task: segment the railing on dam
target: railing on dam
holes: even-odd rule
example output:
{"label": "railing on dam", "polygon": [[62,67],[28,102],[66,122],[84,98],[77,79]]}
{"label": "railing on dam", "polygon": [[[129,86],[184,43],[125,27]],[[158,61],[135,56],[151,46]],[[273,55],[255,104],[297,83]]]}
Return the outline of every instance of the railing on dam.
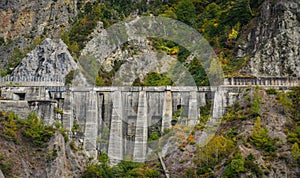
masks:
{"label": "railing on dam", "polygon": [[22,76],[18,77],[11,76],[8,76],[0,78],[0,86],[64,86],[65,84],[65,79],[62,77],[57,76],[51,77],[26,77]]}
{"label": "railing on dam", "polygon": [[[257,86],[255,85],[262,86],[284,86],[291,87],[300,85],[300,77],[261,77],[257,78],[253,77],[254,78],[246,77],[233,77],[231,78],[225,78],[222,86],[228,87],[231,86],[250,86],[248,85]],[[20,77],[7,76],[0,78],[0,86],[22,86],[27,87],[52,86],[54,87],[58,86],[60,87],[65,86],[65,79],[59,76],[49,77],[25,77],[20,76]],[[165,87],[143,87],[148,89],[149,90],[169,90],[168,87],[172,90],[195,90],[195,86],[163,86]],[[104,87],[96,87],[102,90],[112,91],[113,90],[121,88],[116,86],[108,86]],[[121,87],[123,91],[124,90],[141,90],[142,87],[138,87],[128,86],[126,87]],[[202,91],[202,90],[206,91],[212,89],[208,86],[198,86],[198,90]],[[82,90],[85,91],[90,87],[71,87],[78,91]]]}
{"label": "railing on dam", "polygon": [[234,77],[232,78],[228,78],[224,79],[224,85],[227,86],[243,86],[252,85],[257,86],[255,85],[262,86],[299,86],[300,84],[300,77],[268,77],[254,78],[238,77]]}

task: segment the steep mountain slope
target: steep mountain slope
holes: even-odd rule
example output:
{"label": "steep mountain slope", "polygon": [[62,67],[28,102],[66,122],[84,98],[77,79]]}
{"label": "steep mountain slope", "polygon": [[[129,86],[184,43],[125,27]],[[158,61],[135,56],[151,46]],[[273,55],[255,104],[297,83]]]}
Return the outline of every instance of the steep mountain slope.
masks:
{"label": "steep mountain slope", "polygon": [[[202,129],[199,129],[191,138],[187,140],[185,144],[180,145],[166,156],[166,165],[170,172],[172,177],[246,177],[299,177],[300,173],[297,165],[297,160],[292,155],[292,150],[295,140],[291,139],[293,134],[299,127],[299,118],[292,117],[296,110],[290,108],[289,100],[286,100],[289,95],[283,93],[272,89],[266,90],[255,88],[249,88],[240,93],[239,100],[231,106],[227,108],[227,112],[222,119],[222,123],[214,137],[210,140],[208,144],[202,147],[195,145],[195,140],[199,140],[199,138],[202,133]],[[254,110],[256,102],[259,106]],[[300,91],[298,86],[297,92]]]}
{"label": "steep mountain slope", "polygon": [[286,0],[284,1],[266,1],[261,5],[260,14],[258,17],[252,20],[249,25],[250,29],[246,29],[247,36],[244,36],[245,40],[237,49],[237,58],[248,57],[250,62],[241,70],[241,74],[245,74],[257,76],[300,76],[300,4],[298,0]]}
{"label": "steep mountain slope", "polygon": [[57,40],[45,39],[41,45],[37,46],[34,50],[27,54],[25,58],[21,62],[15,69],[11,75],[11,76],[20,78],[23,77],[28,79],[33,78],[41,77],[51,79],[59,78],[60,77],[64,78],[69,72],[78,68],[77,64],[75,62],[69,52],[66,45],[64,44],[62,40]]}
{"label": "steep mountain slope", "polygon": [[[128,16],[134,17],[141,14],[154,13],[154,14],[177,19],[195,27],[211,44],[220,58],[220,62],[223,64],[225,73],[231,75],[280,76],[299,76],[299,22],[299,4],[298,0],[272,1],[251,0],[251,1],[240,0],[219,2],[219,1],[188,2],[185,0],[171,2],[159,1],[148,1],[146,7],[140,7],[143,2],[139,2],[128,1],[128,4],[121,1],[114,1],[113,4],[107,1],[60,1],[45,1],[38,3],[30,1],[28,4],[23,1],[18,2],[4,1],[0,4],[2,21],[0,28],[1,30],[0,36],[2,40],[0,49],[0,53],[2,57],[0,63],[1,68],[5,65],[5,69],[1,69],[2,76],[11,71],[23,57],[46,37],[55,38],[62,38],[69,48],[73,57],[79,57],[81,51],[90,38],[94,28],[99,20],[103,21],[104,28],[108,26],[125,19]],[[177,55],[181,60],[188,56],[186,51],[180,49]],[[155,47],[163,47],[159,50],[170,48],[169,45],[159,42]],[[136,11],[129,9],[130,4]]]}
{"label": "steep mountain slope", "polygon": [[[0,2],[0,56],[1,54],[0,62],[0,66],[2,69],[5,64],[7,69],[7,67],[16,67],[12,60],[16,60],[18,63],[20,57],[25,57],[23,56],[33,48],[29,46],[33,44],[34,40],[44,39],[46,37],[55,38],[59,37],[62,31],[67,29],[72,22],[72,20],[77,14],[78,3],[82,1],[68,0],[58,0],[54,1],[50,0],[45,1],[41,0],[36,1],[28,0],[4,0]],[[22,56],[11,57],[18,53],[22,52]]]}
{"label": "steep mountain slope", "polygon": [[[57,76],[65,77],[80,66],[74,61],[82,54],[94,54],[105,53],[110,46],[102,49],[93,48],[96,38],[88,42],[94,35],[113,23],[145,13],[175,18],[193,26],[205,36],[215,50],[228,74],[262,77],[263,76],[300,76],[300,7],[299,0],[236,0],[232,1],[198,0],[191,1],[187,0],[162,1],[158,0],[125,1],[119,0],[110,1],[68,0],[60,0],[34,1],[30,0],[6,1],[2,0],[0,4],[0,75],[10,72],[12,77],[38,77],[49,78]],[[202,133],[203,125],[199,124],[188,139],[184,143],[165,155],[164,161],[172,177],[299,177],[300,152],[299,99],[299,88],[292,92],[250,88],[239,94],[240,101],[228,108],[217,134],[206,147],[199,147],[195,141]],[[59,177],[63,173],[65,177],[94,176],[134,176],[165,177],[158,162],[145,165],[122,163],[115,167],[110,167],[108,158],[98,164],[92,161],[88,162],[80,143],[75,139],[67,143],[59,132],[55,133],[45,148],[35,148],[18,130],[16,142],[3,136],[3,128],[10,124],[6,116],[0,117],[0,150],[0,166],[6,177],[12,176],[12,169],[15,169],[16,176],[24,177],[28,176]],[[120,69],[120,78],[133,71],[132,76],[125,85],[141,85],[146,77],[151,70],[145,67],[148,62],[159,73],[167,72],[169,68],[168,62],[173,62],[176,58],[186,60],[190,54],[173,43],[151,39],[132,39],[131,41],[119,47],[104,59],[100,59],[102,66],[96,78],[96,85],[111,85],[116,71]],[[160,63],[151,63],[160,57],[154,54],[159,51],[169,55]],[[199,63],[190,68],[199,76],[205,78]],[[131,66],[120,67],[124,61],[135,64]],[[200,121],[205,122],[205,113],[201,113]],[[208,112],[211,106],[207,105],[202,111]],[[131,6],[137,8],[130,12]],[[146,57],[141,54],[152,53]],[[202,85],[209,85],[206,81]],[[162,76],[157,80],[162,80]]]}
{"label": "steep mountain slope", "polygon": [[25,118],[20,119],[12,112],[7,113],[5,112],[0,112],[0,151],[1,149],[0,158],[0,168],[6,177],[78,177],[84,169],[87,164],[88,159],[84,150],[80,149],[80,144],[77,139],[68,140],[63,129],[53,126],[44,126],[39,118],[32,114]]}

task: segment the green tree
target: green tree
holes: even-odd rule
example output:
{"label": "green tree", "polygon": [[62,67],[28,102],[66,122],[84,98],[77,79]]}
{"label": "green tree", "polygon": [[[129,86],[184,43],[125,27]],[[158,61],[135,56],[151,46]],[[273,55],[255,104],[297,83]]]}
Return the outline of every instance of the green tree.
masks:
{"label": "green tree", "polygon": [[298,143],[294,143],[292,147],[292,151],[291,152],[293,159],[299,162],[300,164],[300,151]]}
{"label": "green tree", "polygon": [[232,4],[228,7],[232,7],[228,10],[228,12],[224,18],[226,18],[226,22],[232,26],[233,26],[238,23],[241,23],[241,25],[245,25],[248,23],[252,16],[251,13],[251,9],[249,4],[249,0],[233,0],[235,1],[230,1],[231,3]]}
{"label": "green tree", "polygon": [[96,76],[95,83],[96,86],[105,86],[105,84],[103,78],[100,76]]}
{"label": "green tree", "polygon": [[164,74],[159,74],[155,72],[151,72],[149,73],[148,73],[146,77],[144,79],[143,85],[146,86],[163,86],[172,85],[173,83],[171,79],[166,76],[168,75]]}
{"label": "green tree", "polygon": [[282,92],[280,94],[279,92],[277,99],[278,99],[278,103],[283,107],[283,113],[285,113],[286,114],[291,112],[293,105],[293,104],[289,98],[288,99],[288,95]]}
{"label": "green tree", "polygon": [[261,98],[259,94],[259,88],[255,88],[254,94],[253,98],[254,96],[252,107],[251,105],[251,110],[254,116],[255,117],[260,116],[260,104],[262,99]]}
{"label": "green tree", "polygon": [[287,105],[290,106],[294,106],[291,108],[292,114],[292,118],[297,122],[299,122],[300,120],[300,111],[299,113],[300,109],[300,86],[297,86],[296,88],[295,86],[289,94],[289,98],[291,99],[292,103],[292,104]]}
{"label": "green tree", "polygon": [[31,139],[33,143],[37,146],[44,146],[45,142],[46,144],[54,134],[55,129],[49,126],[44,126],[41,119],[37,117],[36,113],[31,113],[27,118],[27,119],[22,121],[23,128],[22,129],[21,133],[26,137]]}
{"label": "green tree", "polygon": [[180,0],[178,4],[175,12],[178,20],[179,20],[190,25],[194,24],[195,18],[196,20],[196,15],[195,8],[192,2],[193,1],[187,0]]}
{"label": "green tree", "polygon": [[256,175],[256,177],[263,177],[263,172],[260,168],[255,162],[256,159],[252,153],[250,153],[245,159],[244,166],[246,169],[250,171]]}
{"label": "green tree", "polygon": [[209,83],[207,75],[200,61],[195,58],[187,65],[188,69],[188,70],[193,77],[197,86],[209,86]]}
{"label": "green tree", "polygon": [[259,117],[257,117],[253,128],[253,132],[251,136],[252,139],[256,141],[254,142],[258,145],[260,145],[264,143],[265,141],[264,139],[269,136],[266,134],[268,133],[267,129],[263,128],[261,122],[261,118]]}
{"label": "green tree", "polygon": [[226,168],[226,169],[223,176],[221,177],[226,177],[230,178],[239,177],[239,173],[242,173],[247,171],[248,170],[244,167],[245,161],[246,160],[242,157],[241,153],[238,153],[234,155],[234,157]]}
{"label": "green tree", "polygon": [[2,134],[6,139],[14,141],[17,141],[17,129],[18,131],[17,124],[17,119],[18,119],[16,115],[11,111],[8,116],[6,120],[3,125],[4,126],[2,132]]}
{"label": "green tree", "polygon": [[209,143],[202,147],[198,146],[197,151],[197,158],[194,162],[199,166],[198,173],[203,174],[207,172],[209,167],[213,167],[218,161],[222,159],[233,151],[234,147],[234,145],[233,141],[222,136],[214,136],[210,141]]}
{"label": "green tree", "polygon": [[168,8],[170,9],[165,10],[163,14],[160,14],[160,16],[174,19],[177,19],[177,16],[175,12],[173,11],[176,11],[172,8]]}
{"label": "green tree", "polygon": [[261,122],[261,118],[259,117],[257,117],[253,128],[253,132],[251,136],[250,137],[250,142],[254,144],[258,149],[263,150],[267,152],[271,152],[276,150],[276,146],[274,145],[276,141],[277,140],[272,139],[268,134],[268,132],[267,128],[263,128]]}

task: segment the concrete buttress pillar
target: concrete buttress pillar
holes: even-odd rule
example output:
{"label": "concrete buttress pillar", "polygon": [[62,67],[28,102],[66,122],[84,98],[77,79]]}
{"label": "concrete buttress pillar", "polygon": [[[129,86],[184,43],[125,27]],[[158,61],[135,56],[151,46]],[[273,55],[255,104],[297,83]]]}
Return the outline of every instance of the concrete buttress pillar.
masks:
{"label": "concrete buttress pillar", "polygon": [[207,104],[206,99],[206,94],[204,92],[200,92],[198,93],[199,97],[198,99],[199,103],[198,101],[199,106],[205,106]]}
{"label": "concrete buttress pillar", "polygon": [[172,95],[171,91],[167,90],[169,91],[166,91],[165,99],[164,100],[163,107],[162,124],[162,130],[163,132],[165,128],[170,128],[171,124],[172,114]]}
{"label": "concrete buttress pillar", "polygon": [[116,164],[121,160],[123,159],[123,134],[122,121],[123,113],[122,102],[121,93],[120,91],[116,91],[112,93],[112,102],[113,106],[112,111],[111,125],[110,130],[109,144],[108,149],[108,156],[110,157],[111,163],[111,164],[115,165]]}
{"label": "concrete buttress pillar", "polygon": [[188,124],[189,126],[193,126],[198,122],[199,118],[199,113],[197,96],[197,92],[195,91],[191,91],[190,93],[189,102],[188,119],[189,119]]}
{"label": "concrete buttress pillar", "polygon": [[215,91],[214,95],[213,112],[213,120],[220,120],[220,118],[224,115],[225,109],[227,105],[226,98],[226,91],[221,88],[220,88],[216,91]]}
{"label": "concrete buttress pillar", "polygon": [[86,114],[86,118],[84,138],[84,146],[85,150],[89,153],[89,156],[96,158],[97,158],[97,149],[96,151],[97,146],[96,144],[98,133],[98,121],[97,94],[95,91],[90,91],[88,95],[88,100],[86,104],[87,113]]}
{"label": "concrete buttress pillar", "polygon": [[71,130],[73,126],[73,122],[74,118],[73,117],[73,104],[72,106],[73,100],[73,93],[71,91],[67,91],[65,94],[63,106],[63,115],[62,122],[63,126],[66,130],[71,131]]}
{"label": "concrete buttress pillar", "polygon": [[133,155],[134,161],[140,162],[144,162],[146,157],[147,151],[147,146],[148,130],[147,111],[147,102],[146,91],[141,91],[139,92],[138,109],[137,114],[136,129],[134,146],[134,150]]}

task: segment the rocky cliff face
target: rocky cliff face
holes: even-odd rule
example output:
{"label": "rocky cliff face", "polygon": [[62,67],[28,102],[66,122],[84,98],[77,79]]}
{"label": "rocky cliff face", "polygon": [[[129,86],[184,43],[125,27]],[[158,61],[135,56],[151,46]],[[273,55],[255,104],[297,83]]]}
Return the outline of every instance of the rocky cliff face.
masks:
{"label": "rocky cliff face", "polygon": [[0,38],[4,38],[6,45],[0,46],[0,68],[4,65],[12,54],[14,48],[18,48],[22,49],[27,46],[31,44],[34,38],[49,37],[53,38],[59,36],[62,30],[68,28],[73,19],[77,14],[77,4],[80,0],[39,0],[35,1],[29,0],[4,0],[0,2]]}
{"label": "rocky cliff face", "polygon": [[[19,136],[19,140],[18,144],[0,137],[1,145],[0,143],[1,151],[1,164],[2,172],[0,169],[0,178],[9,177],[49,177],[53,178],[76,177],[80,177],[80,175],[84,169],[88,162],[88,158],[85,151],[80,148],[80,144],[78,140],[74,139],[70,142],[65,142],[64,138],[58,130],[48,144],[47,147],[39,147],[33,146],[31,142]],[[7,167],[3,166],[5,163]],[[7,169],[8,166],[11,169]]]}
{"label": "rocky cliff face", "polygon": [[[136,31],[131,31],[135,29],[130,28],[126,28],[124,32],[115,36],[108,35],[111,31],[116,32],[115,27],[107,29],[103,29],[103,25],[100,21],[91,36],[92,39],[88,42],[86,46],[82,51],[81,55],[83,56],[79,61],[79,62],[84,70],[91,70],[84,65],[86,58],[92,58],[98,61],[103,70],[107,72],[114,70],[114,63],[121,60],[122,64],[121,66],[116,72],[112,85],[119,86],[131,86],[135,79],[139,78],[141,81],[150,72],[166,73],[172,69],[170,68],[176,64],[176,56],[167,55],[165,52],[158,52],[153,49],[151,41],[145,37],[136,37]],[[131,23],[135,23],[135,20],[139,20],[140,17],[136,17],[135,19],[130,22],[124,22],[126,27]]]}
{"label": "rocky cliff face", "polygon": [[36,1],[28,0],[18,0],[14,1],[0,1],[0,36],[4,38],[6,41],[10,39],[25,38],[39,36],[44,32],[48,32],[48,29],[53,34],[59,33],[62,27],[67,27],[69,24],[69,18],[71,18],[76,14],[77,10],[77,1],[71,0],[58,0],[54,1],[50,0],[43,1],[41,0]]}
{"label": "rocky cliff face", "polygon": [[77,69],[77,65],[73,59],[67,48],[66,44],[61,40],[56,40],[46,39],[41,45],[36,47],[34,50],[27,54],[25,58],[21,62],[18,67],[14,70],[11,76],[16,77],[23,77],[27,78],[38,77],[49,78],[64,77],[72,70]]}
{"label": "rocky cliff face", "polygon": [[243,74],[248,74],[256,76],[300,76],[300,4],[298,0],[282,0],[280,1],[265,1],[261,6],[260,14],[252,23],[252,28],[247,31],[246,41],[239,46],[237,50],[237,57],[250,57],[248,64],[239,72]]}
{"label": "rocky cliff face", "polygon": [[[81,172],[82,172],[87,160],[87,155],[86,157],[85,151],[80,150],[73,151],[75,150],[70,148],[70,144],[65,142],[64,138],[60,133],[56,132],[55,135],[50,142],[48,148],[47,148],[50,153],[56,152],[57,156],[47,165],[46,170],[46,177],[79,177]],[[72,144],[77,145],[77,142],[73,141]]]}

